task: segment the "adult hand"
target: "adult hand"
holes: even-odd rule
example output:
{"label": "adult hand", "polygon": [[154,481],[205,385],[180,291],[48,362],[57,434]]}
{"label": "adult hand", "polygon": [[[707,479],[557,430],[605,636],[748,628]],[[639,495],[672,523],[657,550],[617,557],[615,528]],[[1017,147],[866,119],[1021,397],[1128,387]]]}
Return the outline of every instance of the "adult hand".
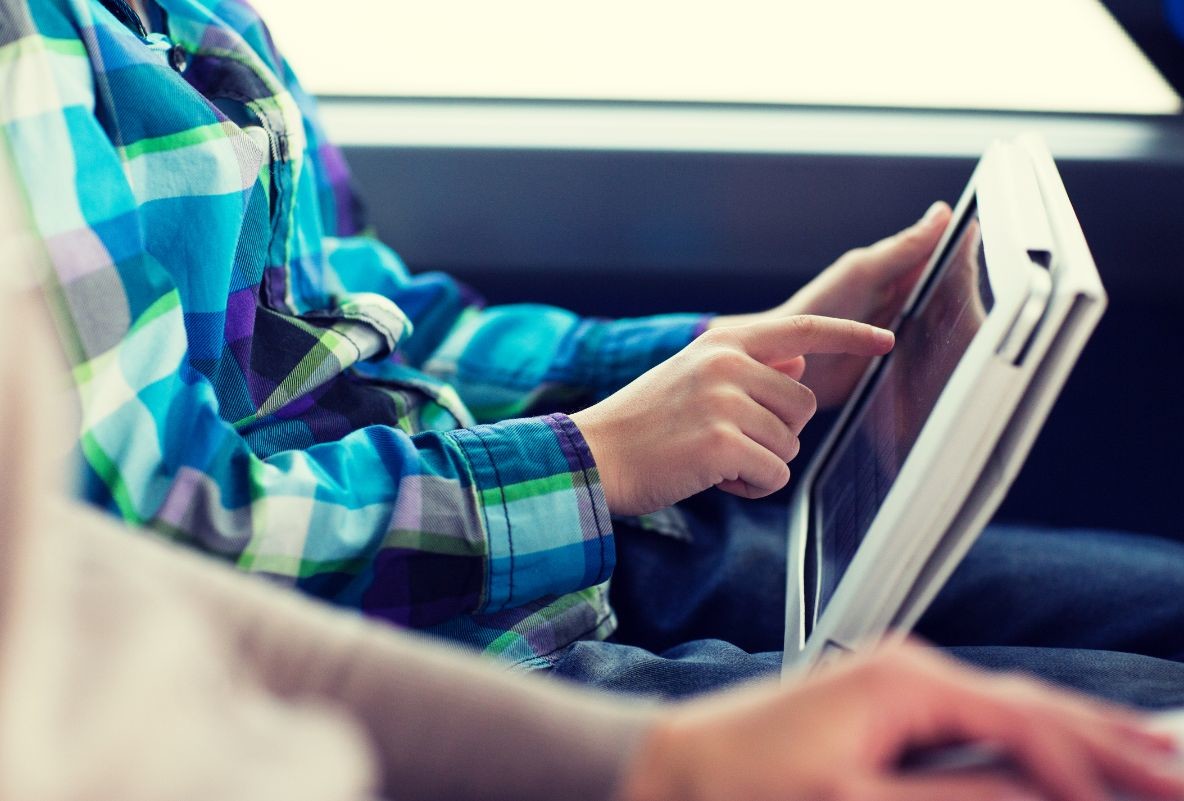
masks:
{"label": "adult hand", "polygon": [[[1019,678],[982,673],[962,667],[932,651],[915,646],[895,646],[864,659],[851,659],[788,687],[766,686],[728,693],[676,708],[644,743],[619,796],[624,801],[817,801],[1039,801],[1108,801],[1112,790],[1147,799],[1184,799],[1184,779],[1169,766],[1176,749],[1168,737],[1147,732],[1136,715]],[[954,743],[980,743],[1002,751],[1018,769],[944,774],[902,773],[897,767],[901,757],[912,750]]]}
{"label": "adult hand", "polygon": [[[879,326],[888,326],[900,311],[951,218],[950,207],[937,201],[917,224],[870,246],[849,251],[786,302],[771,310],[754,314],[718,316],[711,321],[709,328],[721,328],[806,314],[856,320]],[[828,408],[843,403],[866,368],[869,359],[858,355],[819,355],[808,360],[803,382],[815,392],[820,408]]]}
{"label": "adult hand", "polygon": [[813,316],[795,316],[706,332],[689,346],[600,403],[572,415],[596,461],[609,509],[618,514],[640,514],[663,508],[712,486],[747,498],[763,497],[785,486],[790,476],[787,464],[799,450],[798,435],[817,407],[813,393],[799,382],[805,353],[845,353],[868,357],[890,351],[894,340],[892,333],[858,322]]}

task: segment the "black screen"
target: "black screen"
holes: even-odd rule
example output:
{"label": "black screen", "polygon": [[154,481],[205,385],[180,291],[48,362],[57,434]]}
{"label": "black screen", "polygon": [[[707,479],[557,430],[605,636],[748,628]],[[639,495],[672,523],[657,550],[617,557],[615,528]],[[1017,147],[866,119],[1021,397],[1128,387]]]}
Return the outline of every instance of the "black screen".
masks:
{"label": "black screen", "polygon": [[896,346],[880,363],[844,433],[820,473],[812,492],[816,545],[821,555],[818,580],[819,591],[814,621],[822,614],[910,453],[923,426],[950,377],[994,303],[984,266],[985,260],[977,214],[974,209],[965,216],[958,232],[952,237],[938,266],[931,272],[915,306],[901,320],[896,331]]}

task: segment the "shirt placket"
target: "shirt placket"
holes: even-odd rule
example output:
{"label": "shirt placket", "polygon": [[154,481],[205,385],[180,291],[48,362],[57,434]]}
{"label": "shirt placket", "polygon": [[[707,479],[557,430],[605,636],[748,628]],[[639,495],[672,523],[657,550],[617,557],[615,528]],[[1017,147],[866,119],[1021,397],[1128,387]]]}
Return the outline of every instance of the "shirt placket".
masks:
{"label": "shirt placket", "polygon": [[[176,29],[169,18],[169,34],[156,46],[167,51],[170,64],[179,71],[193,88],[214,105],[227,101],[237,104],[249,113],[252,122],[247,127],[255,126],[267,136],[266,168],[260,177],[268,194],[270,233],[267,248],[266,268],[260,286],[261,300],[270,308],[289,314],[299,314],[291,283],[295,279],[288,274],[296,184],[296,164],[299,146],[291,141],[293,133],[299,131],[300,119],[288,120],[294,106],[283,87],[277,85],[275,76],[255,52],[241,40],[210,42],[201,27]],[[160,6],[167,17],[170,2],[161,2]],[[261,138],[247,135],[258,144]],[[122,3],[126,0],[105,0]]]}

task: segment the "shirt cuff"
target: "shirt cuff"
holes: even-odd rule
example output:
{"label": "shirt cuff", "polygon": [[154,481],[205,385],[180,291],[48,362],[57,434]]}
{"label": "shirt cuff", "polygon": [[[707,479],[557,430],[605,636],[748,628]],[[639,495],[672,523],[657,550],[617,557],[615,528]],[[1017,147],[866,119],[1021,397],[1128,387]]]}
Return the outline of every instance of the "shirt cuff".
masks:
{"label": "shirt cuff", "polygon": [[697,314],[671,314],[647,317],[606,321],[588,321],[592,329],[586,333],[583,357],[590,383],[607,395],[680,351],[704,331],[710,318]]}
{"label": "shirt cuff", "polygon": [[543,417],[513,420],[448,432],[467,457],[488,543],[487,568],[484,597],[477,613],[491,613],[518,606],[542,597],[570,593],[608,580],[616,563],[612,526],[599,475],[587,444],[575,424],[566,415],[556,414]]}

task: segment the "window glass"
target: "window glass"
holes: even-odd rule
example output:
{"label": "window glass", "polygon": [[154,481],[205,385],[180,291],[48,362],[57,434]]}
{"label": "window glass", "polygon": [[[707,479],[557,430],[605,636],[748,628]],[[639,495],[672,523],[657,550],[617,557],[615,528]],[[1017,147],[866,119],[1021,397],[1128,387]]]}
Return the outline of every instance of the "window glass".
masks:
{"label": "window glass", "polygon": [[1179,112],[1181,100],[1097,0],[749,0],[707,3],[690,0],[606,0],[581,4],[551,0],[448,0],[348,0],[311,4],[279,0],[253,0],[271,24],[278,41],[311,90],[320,94],[425,97],[588,99],[995,109],[1154,114]]}

